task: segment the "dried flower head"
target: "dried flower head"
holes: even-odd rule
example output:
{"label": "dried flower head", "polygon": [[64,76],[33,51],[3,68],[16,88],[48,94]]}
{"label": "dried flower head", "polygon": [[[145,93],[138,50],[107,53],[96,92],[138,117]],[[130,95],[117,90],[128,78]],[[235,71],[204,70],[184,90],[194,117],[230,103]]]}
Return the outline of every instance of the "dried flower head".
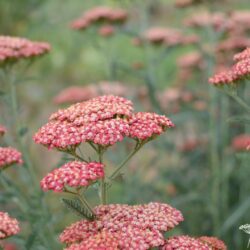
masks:
{"label": "dried flower head", "polygon": [[171,237],[166,240],[164,246],[161,247],[162,250],[211,250],[211,248],[209,246],[195,238],[188,236],[173,236],[175,237]]}
{"label": "dried flower head", "polygon": [[72,187],[89,186],[93,182],[103,177],[104,175],[104,165],[99,163],[95,162],[86,163],[77,161],[73,161],[65,164],[62,167],[55,169],[42,179],[41,186],[44,191],[52,190],[56,192],[62,192],[66,186]]}
{"label": "dried flower head", "polygon": [[0,169],[2,169],[10,166],[14,164],[22,164],[23,162],[21,153],[15,149],[11,147],[0,147]]}
{"label": "dried flower head", "polygon": [[153,137],[154,136],[162,134],[167,129],[173,127],[174,127],[174,125],[169,118],[165,117],[167,116],[159,115],[154,113],[140,112],[136,112],[129,120],[129,132],[130,130],[129,136],[132,138],[137,138],[143,140],[149,139]]}
{"label": "dried flower head", "polygon": [[240,135],[239,135],[233,138],[232,143],[232,148],[237,151],[242,151],[249,150],[250,148],[250,135],[248,134],[242,134]]}
{"label": "dried flower head", "polygon": [[34,42],[24,38],[5,36],[0,36],[0,65],[4,65],[6,63],[12,63],[17,61],[20,59],[25,59],[37,57],[49,52],[50,50],[50,46],[48,43],[42,42]]}
{"label": "dried flower head", "polygon": [[4,126],[0,125],[0,137],[4,135],[6,132],[6,128]]}
{"label": "dried flower head", "polygon": [[209,249],[216,250],[227,250],[227,248],[224,242],[221,240],[215,237],[201,236],[203,237],[199,237],[198,240],[206,244],[211,248]]}
{"label": "dried flower head", "polygon": [[117,8],[113,8],[104,6],[99,6],[85,12],[82,16],[71,23],[71,28],[78,30],[83,30],[87,28],[92,25],[100,23],[113,24],[120,24],[126,21],[128,16],[127,12],[125,10]]}
{"label": "dried flower head", "polygon": [[60,236],[60,240],[68,244],[80,241],[82,246],[92,239],[91,237],[97,235],[101,232],[107,232],[112,233],[117,240],[119,249],[147,249],[161,245],[165,242],[161,231],[168,231],[180,223],[183,219],[181,212],[166,204],[156,203],[150,203],[146,205],[139,205],[133,206],[116,204],[114,205],[101,205],[95,208],[95,213],[97,216],[97,220],[91,222],[89,221],[83,220],[72,225],[64,230],[64,231]]}
{"label": "dried flower head", "polygon": [[20,230],[18,221],[14,218],[12,218],[7,214],[9,213],[1,212],[0,210],[0,240],[3,239],[7,238],[18,233],[19,233]]}
{"label": "dried flower head", "polygon": [[237,61],[248,59],[250,58],[250,48],[246,48],[246,49],[239,53],[234,56],[234,60]]}

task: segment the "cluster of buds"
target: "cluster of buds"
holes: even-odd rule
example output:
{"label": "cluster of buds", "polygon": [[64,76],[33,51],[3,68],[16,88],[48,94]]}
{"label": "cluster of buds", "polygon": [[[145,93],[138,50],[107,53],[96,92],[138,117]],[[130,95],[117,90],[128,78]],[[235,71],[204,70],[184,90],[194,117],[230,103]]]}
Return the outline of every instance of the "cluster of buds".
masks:
{"label": "cluster of buds", "polygon": [[85,30],[90,27],[94,25],[101,25],[98,32],[101,36],[107,37],[113,35],[115,31],[115,25],[119,25],[124,23],[127,20],[128,16],[127,11],[117,8],[113,8],[105,6],[98,6],[85,12],[81,17],[73,21],[70,25],[72,29],[79,30]]}
{"label": "cluster of buds", "polygon": [[247,49],[240,53],[235,55],[234,60],[235,58],[236,62],[232,67],[232,68],[226,71],[217,74],[210,78],[209,81],[212,84],[217,85],[215,86],[229,85],[237,83],[242,80],[243,80],[249,76],[250,72],[250,65],[249,48],[247,48]]}
{"label": "cluster of buds", "polygon": [[179,30],[171,28],[154,27],[147,30],[139,37],[134,39],[133,42],[135,45],[140,46],[143,42],[147,42],[154,45],[161,45],[169,47],[173,46],[190,44],[197,43],[199,39],[198,38],[197,36],[193,35],[186,35],[182,34]]}
{"label": "cluster of buds", "polygon": [[14,218],[12,218],[5,212],[1,212],[0,210],[0,240],[5,239],[9,237],[19,233],[20,230],[18,221]]}
{"label": "cluster of buds", "polygon": [[0,67],[2,64],[2,66],[7,64],[14,63],[21,59],[30,59],[35,58],[39,56],[41,56],[49,52],[50,50],[50,46],[48,43],[42,42],[34,42],[24,38],[5,36],[0,36]]}

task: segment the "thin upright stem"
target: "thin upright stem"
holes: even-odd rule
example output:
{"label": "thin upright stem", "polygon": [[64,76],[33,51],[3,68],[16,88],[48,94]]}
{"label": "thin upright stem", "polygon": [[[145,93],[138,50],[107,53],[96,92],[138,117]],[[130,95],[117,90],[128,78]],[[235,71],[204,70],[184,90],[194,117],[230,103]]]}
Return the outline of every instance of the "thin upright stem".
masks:
{"label": "thin upright stem", "polygon": [[66,152],[73,156],[77,159],[87,163],[89,161],[86,160],[82,157],[77,154],[74,150],[71,150]]}
{"label": "thin upright stem", "polygon": [[250,113],[250,106],[244,101],[236,94],[234,93],[227,92],[230,96],[231,97],[242,107],[249,113]]}
{"label": "thin upright stem", "polygon": [[[101,178],[100,183],[100,199],[102,205],[107,204],[107,191],[106,186],[105,175],[105,173],[103,178]],[[102,147],[100,145],[98,148],[98,152],[99,162],[102,163],[103,163],[103,156],[104,152]]]}

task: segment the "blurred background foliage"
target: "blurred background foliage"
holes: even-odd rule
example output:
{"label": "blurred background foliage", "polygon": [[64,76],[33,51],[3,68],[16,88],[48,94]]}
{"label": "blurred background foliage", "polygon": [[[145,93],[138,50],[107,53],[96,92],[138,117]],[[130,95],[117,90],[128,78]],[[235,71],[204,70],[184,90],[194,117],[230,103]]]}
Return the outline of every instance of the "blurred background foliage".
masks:
{"label": "blurred background foliage", "polygon": [[[229,249],[246,249],[247,238],[238,228],[241,224],[250,223],[250,181],[249,154],[243,152],[237,153],[229,146],[234,135],[250,131],[244,124],[228,123],[229,116],[241,113],[239,107],[231,100],[215,89],[212,96],[207,79],[213,73],[208,64],[189,81],[178,83],[178,68],[176,61],[178,57],[194,50],[193,45],[171,49],[164,59],[153,71],[157,79],[154,89],[158,92],[180,85],[197,97],[204,108],[195,108],[194,103],[187,102],[176,110],[166,110],[167,114],[177,126],[143,149],[131,162],[126,169],[125,173],[112,188],[110,202],[135,204],[151,201],[160,201],[169,203],[183,212],[185,221],[171,233],[181,233],[193,235],[213,235],[222,238],[227,244]],[[73,85],[82,86],[103,81],[119,81],[129,88],[137,90],[146,85],[144,79],[138,76],[140,70],[133,67],[137,62],[138,66],[146,61],[145,51],[132,45],[131,36],[122,33],[108,39],[97,36],[94,31],[78,32],[71,29],[68,24],[86,10],[97,5],[119,6],[128,10],[131,16],[127,25],[132,32],[138,33],[152,26],[175,27],[190,34],[195,32],[182,25],[185,17],[207,10],[229,13],[234,10],[250,10],[249,0],[206,1],[202,4],[185,9],[177,9],[172,0],[106,0],[85,1],[79,0],[64,1],[58,0],[0,0],[0,34],[24,37],[34,40],[50,42],[52,49],[51,53],[35,63],[29,70],[24,82],[17,87],[20,100],[20,115],[29,128],[27,139],[36,167],[38,179],[42,178],[49,170],[62,163],[61,154],[50,151],[34,144],[31,137],[38,128],[47,121],[49,114],[61,107],[53,102],[53,98],[63,89]],[[67,212],[61,205],[58,194],[46,193],[46,199],[50,207],[53,218],[54,241],[65,226],[76,220],[75,216]],[[118,144],[105,160],[112,166],[122,158],[131,146],[127,141],[124,145]],[[135,100],[137,110],[149,110],[157,112],[166,112],[157,106],[148,105],[140,101],[139,96],[133,91],[126,96]],[[112,72],[109,67],[111,58],[127,67]],[[204,43],[213,40],[207,30],[196,31]],[[218,168],[214,172],[213,151],[219,153]],[[149,53],[154,56],[163,53],[159,49],[151,48]],[[221,102],[227,102],[229,111],[223,112]],[[249,85],[242,90],[249,99]],[[10,173],[18,183],[18,177],[14,171]],[[195,144],[198,139],[206,143]]]}

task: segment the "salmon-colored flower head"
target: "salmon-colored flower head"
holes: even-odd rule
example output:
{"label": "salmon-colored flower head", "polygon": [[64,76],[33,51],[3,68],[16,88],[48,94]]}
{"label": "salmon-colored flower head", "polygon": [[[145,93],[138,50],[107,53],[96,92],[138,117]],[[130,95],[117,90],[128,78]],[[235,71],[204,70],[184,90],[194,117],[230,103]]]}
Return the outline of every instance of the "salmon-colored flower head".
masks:
{"label": "salmon-colored flower head", "polygon": [[3,239],[7,238],[13,235],[18,234],[20,230],[18,221],[14,218],[11,218],[8,214],[8,213],[0,211],[0,240]]}
{"label": "salmon-colored flower head", "polygon": [[89,244],[95,237],[104,232],[112,233],[118,244],[118,249],[149,249],[152,247],[160,246],[164,243],[164,239],[162,232],[167,231],[173,228],[180,223],[183,219],[181,212],[166,204],[156,203],[150,203],[146,205],[137,205],[133,206],[117,204],[105,205],[101,205],[95,208],[96,220],[91,222],[86,220],[82,220],[65,229],[63,233],[60,236],[60,240],[65,243],[70,244],[77,242],[79,242],[81,247],[85,244]]}
{"label": "salmon-colored flower head", "polygon": [[44,191],[51,190],[58,192],[62,192],[66,186],[72,187],[76,187],[87,186],[93,182],[103,177],[104,175],[104,165],[96,162],[84,163],[85,162],[72,161],[74,162],[69,162],[63,165],[62,167],[55,169],[42,179],[41,186]]}
{"label": "salmon-colored flower head", "polygon": [[6,128],[4,126],[0,125],[0,137],[4,135],[6,132]]}
{"label": "salmon-colored flower head", "polygon": [[4,65],[6,63],[11,63],[16,62],[20,59],[27,59],[37,57],[45,54],[49,52],[50,50],[50,46],[48,43],[42,42],[34,42],[24,38],[5,36],[0,36],[0,65]]}
{"label": "salmon-colored flower head", "polygon": [[209,249],[216,250],[227,250],[227,248],[224,242],[221,240],[215,237],[201,236],[203,237],[199,237],[198,240],[205,243],[206,244],[211,248]]}
{"label": "salmon-colored flower head", "polygon": [[250,59],[250,48],[246,48],[246,49],[239,53],[234,56],[234,60],[237,61],[248,59]]}
{"label": "salmon-colored flower head", "polygon": [[141,112],[137,112],[139,113],[136,113],[130,118],[129,123],[129,135],[131,138],[135,138],[143,140],[149,139],[153,137],[154,136],[162,134],[165,131],[169,128],[174,127],[174,124],[166,116],[160,115],[153,113]]}
{"label": "salmon-colored flower head", "polygon": [[14,164],[22,164],[23,162],[21,153],[15,149],[11,147],[0,147],[0,169],[2,169],[10,166]]}
{"label": "salmon-colored flower head", "polygon": [[85,12],[82,16],[71,23],[71,28],[78,30],[83,30],[88,28],[89,26],[100,23],[111,24],[118,24],[122,23],[126,21],[128,16],[127,11],[117,8],[113,8],[105,6],[98,6]]}

